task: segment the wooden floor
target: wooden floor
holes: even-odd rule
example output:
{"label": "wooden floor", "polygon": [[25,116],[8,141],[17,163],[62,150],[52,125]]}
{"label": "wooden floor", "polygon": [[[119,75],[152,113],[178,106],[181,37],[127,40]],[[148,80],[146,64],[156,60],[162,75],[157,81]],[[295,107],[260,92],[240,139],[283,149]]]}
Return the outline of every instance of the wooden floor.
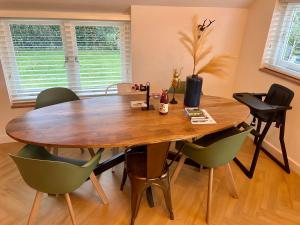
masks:
{"label": "wooden floor", "polygon": [[[236,181],[240,197],[239,199],[233,199],[229,194],[226,187],[225,173],[222,168],[216,169],[213,190],[212,225],[293,225],[300,224],[300,176],[293,173],[289,175],[284,172],[264,155],[261,153],[254,177],[251,181],[240,171],[234,163],[231,164]],[[149,208],[144,197],[135,225],[197,225],[205,224],[206,201],[208,174],[207,170],[200,171],[185,165],[172,189],[172,198],[175,217],[174,221],[169,220],[167,211],[159,189],[154,189],[156,207]],[[78,224],[91,225],[127,225],[130,221],[130,186],[128,181],[122,193],[119,189],[123,165],[118,165],[114,174],[110,170],[103,173],[99,179],[111,203],[107,206],[102,205],[90,182],[86,182],[80,189],[70,195],[73,205]],[[15,143],[0,145],[0,225],[26,224],[27,219],[34,199],[35,191],[25,184],[12,161],[6,153],[16,153],[22,145]],[[59,197],[48,196],[44,194],[36,221],[36,225],[64,225],[71,224],[66,203],[63,196]],[[89,158],[88,151],[82,155],[78,149],[60,149],[60,155]],[[248,139],[239,156],[244,161],[249,161],[253,146]],[[111,151],[107,151],[103,158],[108,157]]]}

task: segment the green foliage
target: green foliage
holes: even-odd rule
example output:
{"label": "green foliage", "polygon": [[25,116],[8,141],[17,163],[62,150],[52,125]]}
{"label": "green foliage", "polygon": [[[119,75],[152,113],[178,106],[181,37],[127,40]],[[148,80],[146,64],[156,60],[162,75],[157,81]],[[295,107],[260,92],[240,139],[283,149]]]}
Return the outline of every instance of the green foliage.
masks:
{"label": "green foliage", "polygon": [[293,56],[297,56],[300,57],[300,11],[296,11],[294,15],[289,34],[288,33],[288,38],[284,56],[284,59],[290,61]]}

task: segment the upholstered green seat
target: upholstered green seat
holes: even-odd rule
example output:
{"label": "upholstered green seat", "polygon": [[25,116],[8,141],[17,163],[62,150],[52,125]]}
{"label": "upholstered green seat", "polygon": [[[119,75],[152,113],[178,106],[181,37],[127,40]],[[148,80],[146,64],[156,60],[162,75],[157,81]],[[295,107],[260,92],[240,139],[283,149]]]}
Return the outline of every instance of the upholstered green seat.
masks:
{"label": "upholstered green seat", "polygon": [[73,91],[67,88],[61,87],[53,87],[55,88],[51,88],[44,90],[38,94],[36,101],[35,109],[57,104],[66,102],[75,101],[80,99]]}
{"label": "upholstered green seat", "polygon": [[225,165],[227,164],[227,168],[228,178],[231,181],[232,195],[237,198],[238,196],[234,180],[232,174],[229,162],[235,157],[237,153],[240,149],[245,139],[252,129],[251,127],[244,123],[236,127],[231,128],[212,134],[203,137],[193,142],[181,141],[176,142],[176,149],[180,150],[183,154],[176,168],[172,178],[172,183],[174,183],[183,165],[186,158],[189,158],[198,163],[202,166],[209,168],[209,178],[207,208],[206,220],[209,225],[210,222],[211,200],[212,193],[213,173],[213,168]]}
{"label": "upholstered green seat", "polygon": [[[67,88],[61,87],[54,87],[52,88],[46,89],[39,93],[37,97],[36,102],[35,109],[37,109],[57,104],[67,102],[79,100],[81,99],[71,90]],[[92,148],[88,148],[89,154],[93,157],[95,154],[93,149]],[[53,152],[56,156],[58,153],[58,148],[53,148]],[[82,153],[84,152],[84,148],[81,148]]]}
{"label": "upholstered green seat", "polygon": [[[185,81],[180,81],[179,87],[175,89],[175,93],[185,94],[183,93],[185,93],[186,83]],[[173,89],[171,86],[168,91],[168,93],[173,93]]]}
{"label": "upholstered green seat", "polygon": [[[97,165],[101,157],[102,150],[99,150],[93,158],[88,161],[78,160],[60,157],[50,154],[45,148],[38,146],[30,145],[26,145],[15,155],[9,154],[16,164],[24,181],[31,187],[37,191],[37,194],[28,224],[32,222],[33,213],[37,208],[36,204],[38,204],[41,198],[41,193],[58,194],[64,194],[68,202],[70,212],[73,211],[68,193],[72,192],[78,188],[89,178],[90,178],[102,201],[107,204],[107,199],[102,188],[95,177],[93,171]],[[75,224],[74,214],[70,213],[72,217],[73,224]]]}

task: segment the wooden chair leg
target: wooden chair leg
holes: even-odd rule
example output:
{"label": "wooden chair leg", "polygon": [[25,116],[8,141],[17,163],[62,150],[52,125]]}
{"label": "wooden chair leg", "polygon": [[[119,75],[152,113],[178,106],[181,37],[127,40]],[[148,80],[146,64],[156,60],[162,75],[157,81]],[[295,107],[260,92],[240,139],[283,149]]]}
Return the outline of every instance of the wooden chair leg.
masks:
{"label": "wooden chair leg", "polygon": [[213,168],[210,168],[209,171],[209,176],[208,189],[207,206],[206,223],[209,225],[210,225],[211,219],[211,205],[212,197],[213,181]]}
{"label": "wooden chair leg", "polygon": [[38,210],[41,200],[43,193],[38,191],[37,190],[35,197],[31,211],[29,217],[27,224],[28,225],[32,225],[34,222],[34,220],[38,211]]}
{"label": "wooden chair leg", "polygon": [[76,222],[74,213],[72,205],[69,194],[67,192],[65,195],[65,198],[67,202],[69,212],[72,222],[73,225],[76,225]]}
{"label": "wooden chair leg", "polygon": [[80,148],[81,152],[82,155],[84,152],[84,148]]}
{"label": "wooden chair leg", "polygon": [[187,156],[182,155],[173,174],[171,180],[171,184],[172,186],[175,182],[184,164],[186,157]]}
{"label": "wooden chair leg", "polygon": [[109,204],[108,203],[108,200],[102,187],[98,181],[94,173],[92,172],[90,176],[90,179],[100,198],[105,205]]}
{"label": "wooden chair leg", "polygon": [[230,194],[231,192],[232,197],[237,198],[238,198],[238,192],[236,186],[236,185],[232,172],[229,162],[226,166],[227,177],[228,181],[227,181],[229,188]]}
{"label": "wooden chair leg", "polygon": [[95,156],[95,152],[94,152],[93,148],[88,148],[88,150],[90,154],[91,157],[94,157]]}
{"label": "wooden chair leg", "polygon": [[56,147],[53,148],[53,153],[54,155],[58,155],[58,148]]}

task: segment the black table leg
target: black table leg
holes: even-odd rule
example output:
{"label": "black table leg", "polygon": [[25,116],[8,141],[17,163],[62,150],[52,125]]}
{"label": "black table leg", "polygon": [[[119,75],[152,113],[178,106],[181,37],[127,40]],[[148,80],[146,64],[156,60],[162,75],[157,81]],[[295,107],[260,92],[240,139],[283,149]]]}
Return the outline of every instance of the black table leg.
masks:
{"label": "black table leg", "polygon": [[153,188],[149,187],[146,189],[146,194],[149,207],[152,208],[154,207],[154,203],[152,189]]}
{"label": "black table leg", "polygon": [[115,155],[109,159],[97,165],[97,166],[94,170],[94,172],[96,176],[109,169],[125,161],[125,155],[124,153],[120,153],[120,154]]}

